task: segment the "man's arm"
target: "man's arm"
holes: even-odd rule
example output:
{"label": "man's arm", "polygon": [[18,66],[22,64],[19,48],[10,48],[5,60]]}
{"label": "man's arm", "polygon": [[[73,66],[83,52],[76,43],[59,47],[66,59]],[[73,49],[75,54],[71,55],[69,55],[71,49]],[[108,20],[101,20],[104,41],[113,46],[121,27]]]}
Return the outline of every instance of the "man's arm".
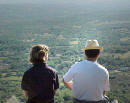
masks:
{"label": "man's arm", "polygon": [[62,81],[66,87],[70,89],[71,91],[72,89],[72,82],[65,82],[64,79]]}
{"label": "man's arm", "polygon": [[72,86],[73,82],[72,82],[74,77],[75,67],[75,63],[63,77],[63,80],[62,81],[65,86],[69,89],[72,90]]}
{"label": "man's arm", "polygon": [[110,90],[109,81],[109,73],[110,72],[106,71],[106,75],[105,86],[104,88],[103,95],[106,96],[106,92]]}

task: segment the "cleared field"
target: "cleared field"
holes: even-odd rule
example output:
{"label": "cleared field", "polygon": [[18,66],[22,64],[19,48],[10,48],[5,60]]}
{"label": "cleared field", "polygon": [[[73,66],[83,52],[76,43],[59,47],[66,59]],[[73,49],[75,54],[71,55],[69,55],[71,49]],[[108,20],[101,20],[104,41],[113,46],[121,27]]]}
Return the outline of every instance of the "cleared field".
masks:
{"label": "cleared field", "polygon": [[128,37],[123,37],[125,38],[120,38],[120,41],[126,41],[130,40],[130,38]]}
{"label": "cleared field", "polygon": [[72,41],[71,40],[70,45],[75,45],[79,43],[78,41]]}
{"label": "cleared field", "polygon": [[9,65],[7,64],[0,64],[0,70],[7,69],[9,68]]}
{"label": "cleared field", "polygon": [[59,35],[58,38],[59,39],[65,39],[63,35]]}
{"label": "cleared field", "polygon": [[60,54],[56,54],[56,56],[61,57],[59,56],[63,56]]}
{"label": "cleared field", "polygon": [[80,26],[76,25],[74,25],[73,28],[75,29],[79,29],[83,26],[78,25]]}
{"label": "cleared field", "polygon": [[11,77],[1,78],[1,80],[9,80],[13,81],[18,80],[18,81],[22,79],[22,77],[10,76]]}
{"label": "cleared field", "polygon": [[101,55],[104,56],[109,56],[113,55],[115,59],[116,58],[120,57],[122,59],[126,59],[130,58],[130,51],[126,52],[128,53],[122,53],[124,54],[118,53],[110,53],[112,54],[105,53]]}
{"label": "cleared field", "polygon": [[95,25],[99,26],[104,25],[108,25],[119,24],[130,23],[130,21],[106,21],[104,22],[100,22]]}
{"label": "cleared field", "polygon": [[122,54],[124,55],[119,56],[123,59],[130,58],[130,51],[128,51],[129,52]]}

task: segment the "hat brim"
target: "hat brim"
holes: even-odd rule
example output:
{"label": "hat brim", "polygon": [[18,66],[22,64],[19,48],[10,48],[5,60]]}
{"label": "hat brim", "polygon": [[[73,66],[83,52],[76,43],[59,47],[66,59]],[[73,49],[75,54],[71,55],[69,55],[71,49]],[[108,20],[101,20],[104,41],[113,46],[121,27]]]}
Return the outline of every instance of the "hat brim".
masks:
{"label": "hat brim", "polygon": [[87,50],[98,49],[101,51],[103,50],[103,47],[98,46],[96,47],[87,47],[83,48],[83,51]]}

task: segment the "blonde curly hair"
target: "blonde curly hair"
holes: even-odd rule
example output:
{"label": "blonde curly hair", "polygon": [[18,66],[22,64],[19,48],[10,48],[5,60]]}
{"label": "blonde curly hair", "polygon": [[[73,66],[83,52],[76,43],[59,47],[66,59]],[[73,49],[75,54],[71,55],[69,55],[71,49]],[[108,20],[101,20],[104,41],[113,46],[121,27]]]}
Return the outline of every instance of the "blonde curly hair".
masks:
{"label": "blonde curly hair", "polygon": [[41,63],[45,63],[46,61],[46,57],[47,59],[49,49],[48,46],[39,44],[40,45],[36,45],[31,48],[30,52],[30,56],[29,61],[33,64]]}

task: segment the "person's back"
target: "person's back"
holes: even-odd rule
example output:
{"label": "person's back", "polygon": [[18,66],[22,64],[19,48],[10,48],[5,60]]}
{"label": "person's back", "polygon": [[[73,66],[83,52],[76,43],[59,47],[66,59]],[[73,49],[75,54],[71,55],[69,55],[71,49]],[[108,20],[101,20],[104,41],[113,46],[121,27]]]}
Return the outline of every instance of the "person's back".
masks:
{"label": "person's back", "polygon": [[28,102],[29,102],[33,101],[31,102],[37,101],[35,102],[41,103],[46,100],[52,100],[53,102],[54,96],[54,90],[58,88],[58,82],[57,84],[55,80],[59,79],[58,78],[57,76],[56,78],[56,72],[54,70],[47,66],[47,64],[43,63],[35,65],[34,66],[24,73],[22,85],[22,89],[27,89],[28,91]]}
{"label": "person's back", "polygon": [[[100,103],[103,99],[104,94],[105,96],[105,92],[109,90],[109,74],[106,68],[97,63],[97,60],[100,54],[100,51],[102,51],[102,47],[100,47],[97,41],[98,40],[89,40],[87,45],[84,49],[84,53],[87,60],[82,61],[73,65],[69,70],[64,76],[63,79],[63,83],[72,91],[73,99],[74,97],[73,103],[85,103],[89,102],[94,103]],[[72,83],[69,82],[72,81]]]}
{"label": "person's back", "polygon": [[92,62],[87,60],[83,60],[85,61],[82,61],[74,65],[72,71],[74,71],[75,72],[73,78],[73,87],[72,92],[74,97],[79,98],[82,100],[86,100],[87,99],[88,101],[92,101],[93,100],[98,101],[102,99],[103,98],[103,94],[102,96],[104,90],[103,87],[105,83],[105,79],[106,79],[108,74],[106,74],[107,72],[107,70],[96,62]]}
{"label": "person's back", "polygon": [[58,76],[55,71],[55,70],[48,66],[46,62],[47,62],[48,56],[48,48],[44,45],[37,45],[32,48],[30,55],[30,60],[33,65],[31,68],[24,73],[21,85],[22,88],[25,92],[25,94],[28,98],[27,103],[54,103],[54,96],[57,88],[58,89],[59,87]]}

